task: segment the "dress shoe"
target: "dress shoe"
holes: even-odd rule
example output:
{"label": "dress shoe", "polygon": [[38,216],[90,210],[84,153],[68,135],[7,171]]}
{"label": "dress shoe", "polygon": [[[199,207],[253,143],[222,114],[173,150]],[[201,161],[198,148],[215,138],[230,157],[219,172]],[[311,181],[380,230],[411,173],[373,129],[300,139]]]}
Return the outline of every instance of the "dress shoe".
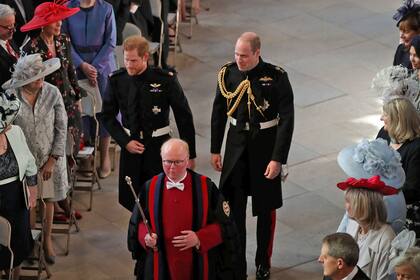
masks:
{"label": "dress shoe", "polygon": [[262,266],[263,265],[258,265],[260,266],[257,266],[256,276],[256,280],[265,280],[270,279],[270,269]]}
{"label": "dress shoe", "polygon": [[55,256],[49,255],[45,254],[45,260],[48,264],[52,265],[55,264]]}
{"label": "dress shoe", "polygon": [[104,179],[110,176],[111,172],[112,172],[111,169],[107,172],[103,171],[102,169],[98,168],[97,171],[98,175],[100,179]]}

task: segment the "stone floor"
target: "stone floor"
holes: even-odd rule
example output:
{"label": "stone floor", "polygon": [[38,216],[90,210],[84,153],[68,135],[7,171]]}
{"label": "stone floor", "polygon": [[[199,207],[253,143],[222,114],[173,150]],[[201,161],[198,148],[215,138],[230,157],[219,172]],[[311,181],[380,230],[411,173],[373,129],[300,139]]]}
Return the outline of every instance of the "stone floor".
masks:
{"label": "stone floor", "polygon": [[[343,213],[343,195],[334,185],[345,177],[336,162],[336,155],[340,149],[365,137],[372,138],[378,130],[381,106],[370,87],[371,79],[378,70],[392,63],[393,54],[398,42],[398,31],[391,16],[401,1],[387,0],[251,0],[202,0],[210,9],[199,14],[199,25],[194,26],[192,40],[182,38],[183,53],[177,55],[177,66],[180,80],[188,97],[195,119],[198,151],[197,170],[210,176],[217,182],[219,177],[209,166],[210,121],[211,107],[216,84],[216,73],[221,65],[233,59],[234,43],[239,34],[245,31],[256,31],[262,38],[262,58],[284,68],[288,73],[295,93],[296,121],[292,147],[289,158],[290,175],[284,187],[284,206],[277,213],[277,223],[275,244],[272,261],[272,279],[321,279],[322,269],[317,262],[322,236],[334,232]],[[53,279],[133,279],[132,274],[133,263],[126,247],[126,234],[129,215],[117,202],[116,173],[111,177],[102,181],[103,189],[95,192],[93,211],[85,212],[88,195],[76,195],[76,206],[85,215],[80,222],[81,232],[72,234],[70,252],[68,256],[59,255],[56,264],[52,267]],[[248,244],[247,251],[250,279],[254,279],[255,269],[253,263],[255,248],[255,219],[248,217]],[[62,252],[65,237],[56,235],[54,239],[57,247],[57,253]]]}

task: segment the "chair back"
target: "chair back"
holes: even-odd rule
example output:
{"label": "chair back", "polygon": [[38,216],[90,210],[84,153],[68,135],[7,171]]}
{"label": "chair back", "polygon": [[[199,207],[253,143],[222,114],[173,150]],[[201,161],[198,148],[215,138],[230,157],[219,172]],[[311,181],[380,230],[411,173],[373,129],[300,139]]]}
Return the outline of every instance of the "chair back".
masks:
{"label": "chair back", "polygon": [[142,33],[140,28],[134,24],[127,22],[123,30],[123,40],[130,36],[137,35],[142,36]]}
{"label": "chair back", "polygon": [[9,274],[9,279],[12,279],[13,262],[14,256],[13,252],[10,246],[11,234],[11,226],[8,220],[0,215],[0,244],[7,248],[9,251],[10,255]]}
{"label": "chair back", "polygon": [[162,15],[162,0],[150,0],[150,4],[152,13],[153,16],[158,18],[161,19]]}

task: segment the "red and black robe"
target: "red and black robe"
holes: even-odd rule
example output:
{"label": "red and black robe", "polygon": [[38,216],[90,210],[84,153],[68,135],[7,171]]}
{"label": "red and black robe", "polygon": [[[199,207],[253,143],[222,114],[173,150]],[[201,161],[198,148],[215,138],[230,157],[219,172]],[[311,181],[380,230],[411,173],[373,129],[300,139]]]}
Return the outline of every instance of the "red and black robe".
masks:
{"label": "red and black robe", "polygon": [[[191,230],[197,232],[205,225],[217,223],[221,228],[223,243],[213,248],[206,252],[200,252],[193,249],[193,279],[201,280],[222,279],[235,279],[236,255],[235,253],[239,245],[237,232],[234,223],[232,222],[230,210],[214,183],[208,178],[189,170],[192,182],[192,226]],[[137,279],[163,280],[170,279],[163,238],[158,238],[157,251],[146,249],[138,242],[138,226],[142,221],[138,210],[135,206],[130,222],[128,237],[128,246],[133,255],[133,258],[137,260],[136,271]],[[165,185],[165,174],[161,173],[145,183],[140,194],[140,201],[153,232],[157,233],[158,237],[163,237],[162,220],[162,198]]]}

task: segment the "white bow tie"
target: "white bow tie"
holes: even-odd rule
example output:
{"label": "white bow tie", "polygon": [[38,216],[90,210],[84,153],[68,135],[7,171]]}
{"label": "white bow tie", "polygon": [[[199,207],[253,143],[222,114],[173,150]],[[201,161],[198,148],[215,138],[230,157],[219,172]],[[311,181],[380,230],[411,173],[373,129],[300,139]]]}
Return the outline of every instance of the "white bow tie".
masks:
{"label": "white bow tie", "polygon": [[179,182],[180,183],[175,183],[168,181],[166,184],[168,190],[172,188],[176,188],[182,191],[184,190],[184,184]]}

